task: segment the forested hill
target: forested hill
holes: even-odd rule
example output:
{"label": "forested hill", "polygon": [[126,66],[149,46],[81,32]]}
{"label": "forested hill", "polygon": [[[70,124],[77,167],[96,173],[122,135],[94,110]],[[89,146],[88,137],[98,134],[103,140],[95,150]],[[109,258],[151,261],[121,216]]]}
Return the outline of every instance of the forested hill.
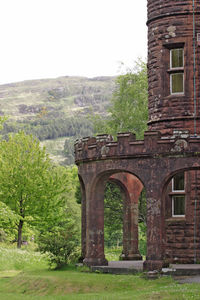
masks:
{"label": "forested hill", "polygon": [[73,163],[73,142],[77,137],[91,135],[93,132],[91,124],[88,120],[88,114],[95,113],[104,114],[109,103],[115,84],[115,77],[97,77],[93,78],[77,77],[70,77],[66,76],[53,79],[32,80],[2,85],[0,85],[0,116],[5,115],[9,117],[5,124],[2,134],[5,136],[9,133],[18,131],[21,129],[38,137],[46,146],[53,159],[65,164]]}

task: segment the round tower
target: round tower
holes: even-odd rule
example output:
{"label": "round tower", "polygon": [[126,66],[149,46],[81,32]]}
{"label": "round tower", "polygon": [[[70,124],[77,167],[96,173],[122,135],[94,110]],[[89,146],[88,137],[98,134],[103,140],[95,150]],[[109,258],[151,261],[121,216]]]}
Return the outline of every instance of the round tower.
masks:
{"label": "round tower", "polygon": [[200,103],[199,105],[200,94],[200,1],[194,0],[148,0],[148,58],[149,112],[149,119],[148,126],[149,130],[159,130],[163,136],[168,136],[173,135],[174,131],[189,131],[191,135],[195,136],[200,134]]}

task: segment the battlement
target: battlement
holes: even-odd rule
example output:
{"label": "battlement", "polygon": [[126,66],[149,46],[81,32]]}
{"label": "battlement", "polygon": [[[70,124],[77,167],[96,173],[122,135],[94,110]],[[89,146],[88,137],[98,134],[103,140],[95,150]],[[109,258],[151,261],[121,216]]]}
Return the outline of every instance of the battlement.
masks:
{"label": "battlement", "polygon": [[125,133],[119,133],[117,136],[117,141],[114,141],[112,136],[107,134],[103,135],[99,135],[96,137],[86,137],[76,141],[75,144],[75,160],[77,164],[82,161],[87,161],[107,159],[133,157],[144,157],[178,155],[189,153],[193,153],[195,155],[200,154],[200,137],[192,137],[187,133],[178,132],[169,138],[163,138],[159,131],[146,131],[144,135],[144,140],[137,140],[134,134],[129,132]]}

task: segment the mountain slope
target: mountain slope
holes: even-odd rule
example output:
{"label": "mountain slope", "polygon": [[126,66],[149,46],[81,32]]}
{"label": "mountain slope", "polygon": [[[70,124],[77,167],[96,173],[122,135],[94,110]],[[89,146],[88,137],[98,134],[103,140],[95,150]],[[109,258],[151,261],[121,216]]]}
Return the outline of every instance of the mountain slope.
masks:
{"label": "mountain slope", "polygon": [[[115,77],[98,77],[94,78],[74,77],[69,76],[52,79],[31,80],[3,85],[0,85],[0,115],[10,116],[5,125],[3,132],[4,136],[12,132],[16,132],[21,129],[38,137],[45,144],[45,140],[52,140],[46,142],[48,151],[53,155],[55,160],[59,153],[60,163],[64,158],[61,148],[67,138],[71,146],[73,140],[79,136],[92,134],[92,127],[87,117],[91,110],[95,113],[104,114],[108,105],[115,86]],[[58,154],[56,148],[56,144],[59,144]],[[71,163],[72,159],[66,162]],[[59,139],[59,143],[55,142]]]}

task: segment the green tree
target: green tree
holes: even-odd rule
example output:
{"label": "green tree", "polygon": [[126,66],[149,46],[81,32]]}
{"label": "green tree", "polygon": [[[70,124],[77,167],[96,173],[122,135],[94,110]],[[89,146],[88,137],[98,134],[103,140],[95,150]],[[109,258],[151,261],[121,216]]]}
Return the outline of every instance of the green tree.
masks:
{"label": "green tree", "polygon": [[59,268],[68,263],[72,259],[77,259],[80,254],[79,248],[80,242],[80,205],[76,203],[75,198],[76,186],[78,183],[77,169],[75,166],[71,168],[58,167],[60,173],[64,172],[66,174],[67,182],[64,193],[59,196],[59,202],[55,203],[56,212],[55,214],[55,209],[50,211],[45,217],[40,225],[39,233],[37,239],[38,246],[40,251],[44,253],[47,252],[49,253],[49,261],[50,265],[56,267],[54,268]]}
{"label": "green tree", "polygon": [[94,128],[97,133],[108,133],[114,136],[119,132],[126,132],[128,131],[136,133],[137,138],[142,138],[147,126],[148,111],[147,110],[147,71],[146,64],[140,60],[134,66],[133,70],[129,70],[125,75],[121,75],[117,77],[116,82],[116,88],[113,94],[111,101],[111,105],[108,110],[108,117],[104,118],[98,116],[94,118]]}
{"label": "green tree", "polygon": [[109,181],[106,185],[104,199],[104,214],[105,236],[105,243],[108,247],[115,246],[119,245],[122,241],[123,225],[123,201],[120,188],[115,184],[110,182]]}
{"label": "green tree", "polygon": [[15,239],[16,231],[16,225],[19,221],[20,220],[20,216],[16,214],[4,203],[0,201],[0,242],[5,241],[10,241]]}
{"label": "green tree", "polygon": [[8,140],[2,140],[0,143],[0,201],[4,202],[6,205],[20,217],[17,226],[17,245],[20,249],[22,242],[22,231],[24,222],[33,222],[39,215],[39,219],[46,211],[46,213],[52,209],[53,205],[52,203],[54,199],[63,192],[64,188],[63,182],[65,181],[65,176],[59,173],[52,164],[44,149],[40,148],[39,142],[30,135],[26,135],[23,131],[9,137]]}

